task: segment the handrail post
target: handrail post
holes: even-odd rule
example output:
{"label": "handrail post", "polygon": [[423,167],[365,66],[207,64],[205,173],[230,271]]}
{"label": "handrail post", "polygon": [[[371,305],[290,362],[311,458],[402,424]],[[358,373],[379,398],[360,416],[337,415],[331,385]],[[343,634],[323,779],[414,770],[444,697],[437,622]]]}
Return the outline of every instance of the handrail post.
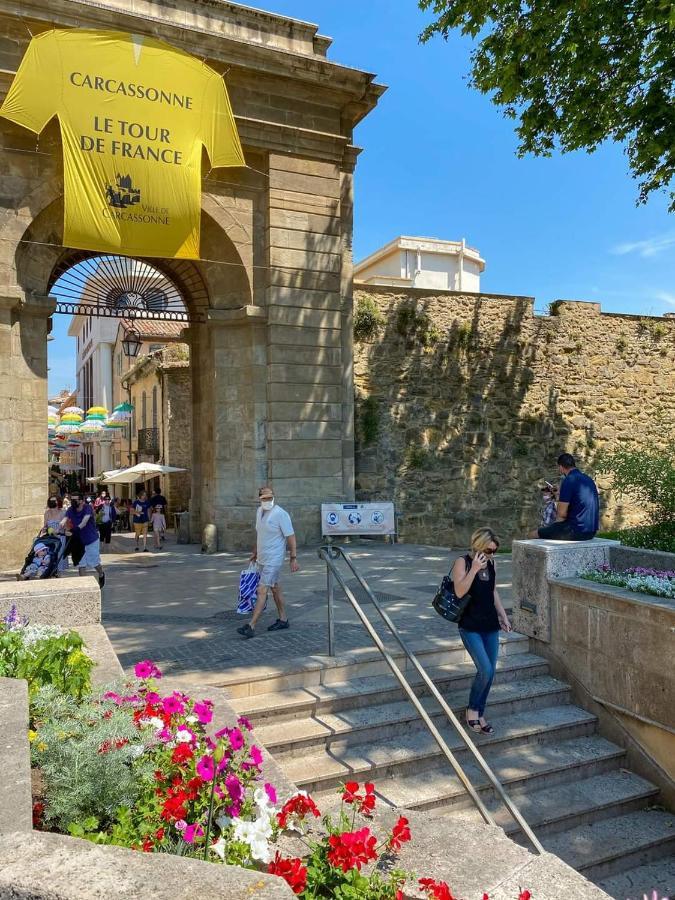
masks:
{"label": "handrail post", "polygon": [[334,632],[334,611],[333,607],[334,601],[334,583],[333,574],[330,566],[327,566],[327,590],[328,644],[328,653],[329,657],[335,657]]}

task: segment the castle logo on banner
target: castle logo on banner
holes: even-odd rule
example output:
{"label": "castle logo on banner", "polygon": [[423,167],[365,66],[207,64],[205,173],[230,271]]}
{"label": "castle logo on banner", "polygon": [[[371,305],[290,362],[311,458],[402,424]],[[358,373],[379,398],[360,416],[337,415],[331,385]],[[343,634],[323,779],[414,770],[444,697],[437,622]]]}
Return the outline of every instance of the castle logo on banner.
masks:
{"label": "castle logo on banner", "polygon": [[2,116],[39,134],[55,115],[61,126],[64,162],[64,245],[80,249],[155,257],[200,258],[201,167],[202,147],[206,148],[212,167],[246,165],[223,78],[201,61],[154,38],[117,32],[55,29],[36,36],[31,41],[0,111]]}

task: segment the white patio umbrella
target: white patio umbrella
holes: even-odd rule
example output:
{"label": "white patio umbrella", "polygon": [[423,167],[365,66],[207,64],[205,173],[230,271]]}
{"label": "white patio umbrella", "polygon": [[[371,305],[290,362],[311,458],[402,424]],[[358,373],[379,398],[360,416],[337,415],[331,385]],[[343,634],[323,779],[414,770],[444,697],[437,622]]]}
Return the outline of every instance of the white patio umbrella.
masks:
{"label": "white patio umbrella", "polygon": [[183,468],[144,462],[142,462],[129,468],[118,471],[104,478],[100,484],[129,484],[147,481],[157,476],[179,472],[184,472],[188,470]]}
{"label": "white patio umbrella", "polygon": [[118,474],[125,470],[121,469],[114,470],[104,471],[97,475],[85,478],[87,481],[92,483],[99,482],[104,482],[109,477]]}

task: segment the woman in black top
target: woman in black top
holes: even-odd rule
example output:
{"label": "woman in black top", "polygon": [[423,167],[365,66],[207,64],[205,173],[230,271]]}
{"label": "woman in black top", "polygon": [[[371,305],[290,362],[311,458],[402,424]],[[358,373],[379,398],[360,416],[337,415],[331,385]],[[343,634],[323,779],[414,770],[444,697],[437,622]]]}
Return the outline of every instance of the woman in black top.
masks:
{"label": "woman in black top", "polygon": [[471,553],[456,560],[452,572],[454,590],[457,597],[462,598],[468,593],[471,598],[458,624],[461,638],[477,669],[477,673],[471,688],[466,715],[467,724],[475,733],[494,734],[494,729],[484,718],[486,702],[494,677],[499,647],[499,630],[511,631],[511,625],[503,607],[496,588],[495,566],[493,557],[499,546],[499,541],[495,533],[489,528],[480,528],[471,536]]}

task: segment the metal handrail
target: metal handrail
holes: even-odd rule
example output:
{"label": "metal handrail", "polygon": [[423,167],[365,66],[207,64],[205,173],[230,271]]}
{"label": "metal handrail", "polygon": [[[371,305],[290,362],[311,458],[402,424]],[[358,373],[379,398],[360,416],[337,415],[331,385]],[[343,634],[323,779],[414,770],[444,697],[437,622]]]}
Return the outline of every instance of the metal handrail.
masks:
{"label": "metal handrail", "polygon": [[404,653],[413,665],[429,690],[486,776],[513,818],[523,831],[538,853],[544,853],[544,849],[476,746],[469,738],[461,724],[415,655],[406,644],[387,612],[383,609],[366,581],[356,568],[349,554],[337,545],[323,545],[317,553],[327,566],[328,642],[329,657],[335,654],[333,608],[335,579],[343,590],[366,630],[464,787],[485,822],[492,825],[496,824],[471,782],[419,700],[409,683],[386,648],[351,590],[346,584],[335,563],[341,556],[361,586]]}

